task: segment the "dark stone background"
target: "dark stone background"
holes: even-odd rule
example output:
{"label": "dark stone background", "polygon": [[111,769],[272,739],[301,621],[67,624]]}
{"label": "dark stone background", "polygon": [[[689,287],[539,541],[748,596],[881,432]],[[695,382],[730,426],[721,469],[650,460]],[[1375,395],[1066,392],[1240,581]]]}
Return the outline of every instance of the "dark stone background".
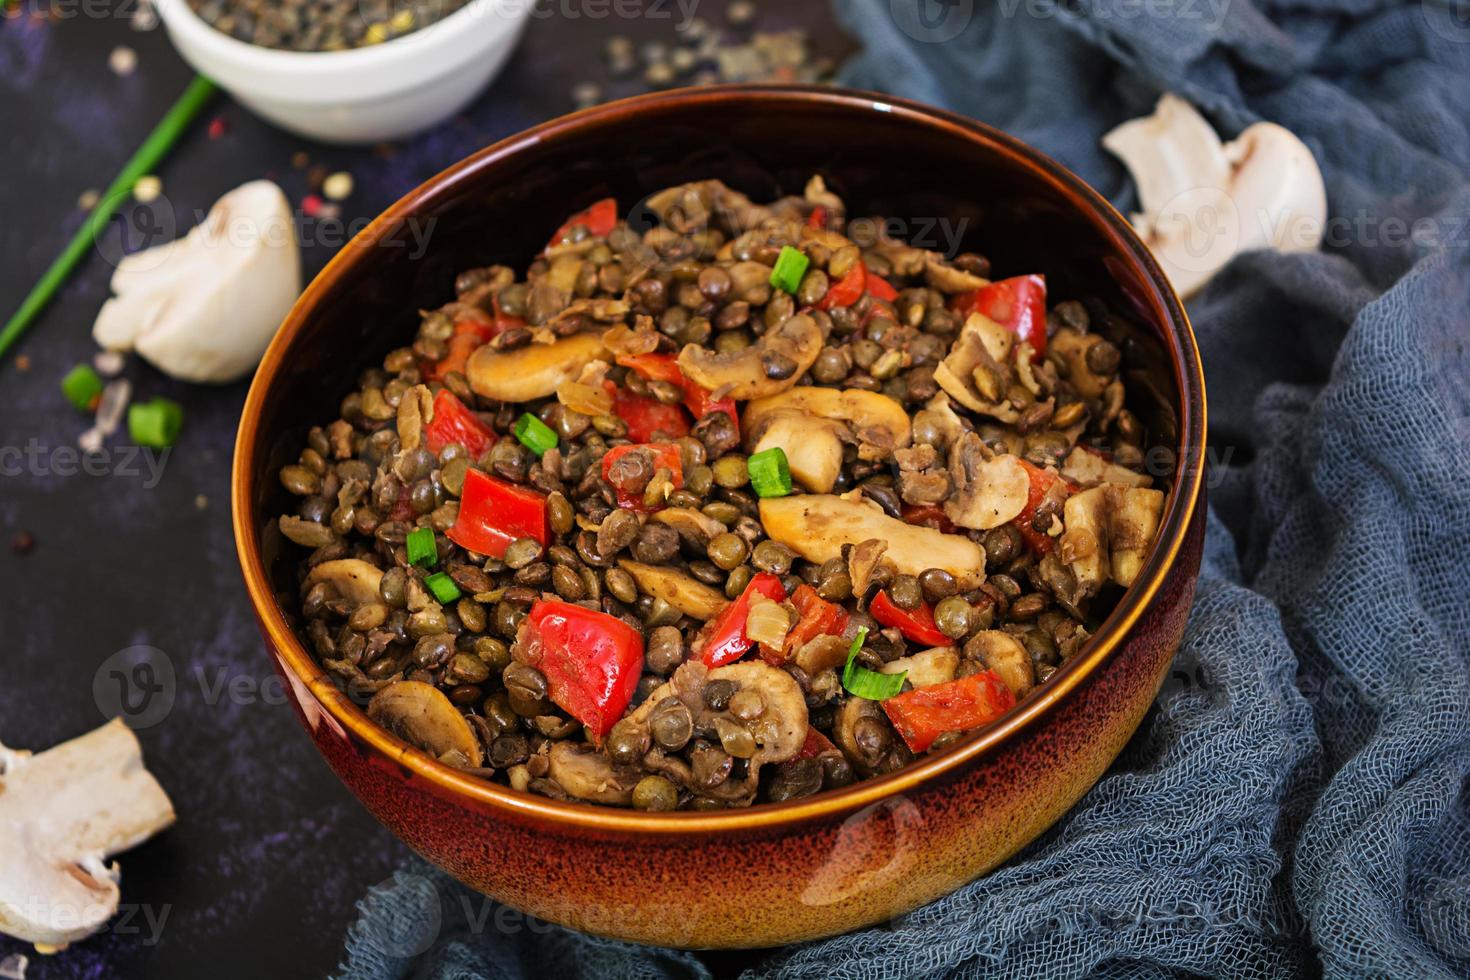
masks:
{"label": "dark stone background", "polygon": [[[0,936],[0,959],[15,951],[31,956],[30,980],[60,977],[320,977],[336,965],[357,898],[407,858],[409,852],[367,814],[326,769],[281,698],[241,587],[228,510],[230,456],[246,383],[213,388],[176,383],[135,358],[125,370],[140,397],[167,396],[186,407],[186,430],[155,481],[146,465],[121,450],[127,434],[114,437],[107,476],[70,472],[64,451],[90,423],[58,391],[61,375],[96,352],[89,330],[103,300],[121,233],[115,224],[0,369],[0,661],[0,742],[37,750],[83,733],[107,717],[92,685],[111,655],[139,644],[157,648],[173,669],[174,681],[145,712],[163,719],[139,731],[147,763],[171,795],[180,816],[176,827],[121,857],[124,914],[103,933],[50,958]],[[128,23],[134,0],[104,16],[71,0],[51,18],[30,15],[43,0],[10,0],[18,7],[0,21],[0,132],[5,158],[0,186],[0,316],[7,316],[84,219],[76,200],[84,189],[105,187],[192,76],[161,30],[138,32]],[[567,16],[573,5],[557,0],[550,16],[536,16],[503,74],[462,117],[388,152],[320,147],[269,127],[220,95],[157,170],[182,234],[221,193],[258,176],[276,179],[294,204],[308,192],[307,171],[292,167],[292,154],[306,150],[313,164],[354,173],[357,191],[344,203],[342,221],[368,218],[430,175],[485,144],[571,109],[571,86],[590,78],[616,97],[639,90],[637,81],[609,85],[602,66],[601,43],[610,34],[673,41],[681,8],[665,1],[634,21]],[[765,2],[756,25],[766,30],[805,25],[822,53],[842,53],[825,4]],[[340,227],[303,219],[305,273],[314,276],[340,244]],[[115,45],[130,45],[140,56],[135,74],[119,79],[106,64]],[[702,0],[698,15],[722,25],[723,3]],[[24,531],[36,539],[27,555],[10,545]],[[716,967],[736,967],[739,956],[714,958]],[[208,123],[218,117],[226,132],[212,137]]]}

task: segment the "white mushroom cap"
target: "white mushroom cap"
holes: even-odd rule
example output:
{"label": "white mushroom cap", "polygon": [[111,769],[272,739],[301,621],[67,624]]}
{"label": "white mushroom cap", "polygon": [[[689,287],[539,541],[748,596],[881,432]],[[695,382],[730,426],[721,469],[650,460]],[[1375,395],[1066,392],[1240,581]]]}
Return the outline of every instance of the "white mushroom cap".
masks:
{"label": "white mushroom cap", "polygon": [[36,755],[0,748],[0,932],[41,945],[61,947],[95,933],[117,910],[119,900],[119,866],[105,864],[106,857],[135,846],[172,824],[176,815],[164,790],[143,766],[139,741],[119,718],[91,732]]}

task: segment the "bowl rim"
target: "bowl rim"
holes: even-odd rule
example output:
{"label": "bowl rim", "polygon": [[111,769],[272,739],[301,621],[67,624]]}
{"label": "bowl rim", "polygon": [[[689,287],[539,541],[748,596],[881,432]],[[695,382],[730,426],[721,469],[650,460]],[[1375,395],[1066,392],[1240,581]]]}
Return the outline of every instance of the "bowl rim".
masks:
{"label": "bowl rim", "polygon": [[[308,690],[340,727],[444,799],[493,813],[552,824],[561,829],[635,835],[687,836],[732,831],[770,831],[875,804],[959,770],[1031,728],[1113,656],[1165,582],[1186,539],[1204,484],[1206,421],[1205,382],[1194,334],[1184,306],[1148,249],[1125,218],[1083,180],[1046,155],[995,128],[947,110],[880,93],[813,85],[757,85],[737,83],[657,92],[611,102],[550,120],[485,147],[426,180],[385,210],[329,261],[296,302],[263,356],[243,407],[233,458],[231,506],[237,552],[252,605],[277,662]],[[262,407],[281,367],[285,351],[330,285],[369,247],[423,205],[511,154],[594,124],[612,122],[674,103],[717,103],[733,98],[761,103],[816,102],[857,112],[888,112],[975,142],[1028,166],[1063,193],[1091,207],[1112,244],[1141,267],[1154,294],[1151,298],[1169,328],[1165,339],[1181,400],[1174,489],[1166,503],[1159,533],[1141,573],[1080,654],[1014,710],[945,752],[919,760],[893,773],[799,799],[736,810],[651,813],[541,797],[473,777],[441,763],[377,726],[334,684],[291,629],[275,599],[262,559],[253,514],[254,480],[250,464]]]}

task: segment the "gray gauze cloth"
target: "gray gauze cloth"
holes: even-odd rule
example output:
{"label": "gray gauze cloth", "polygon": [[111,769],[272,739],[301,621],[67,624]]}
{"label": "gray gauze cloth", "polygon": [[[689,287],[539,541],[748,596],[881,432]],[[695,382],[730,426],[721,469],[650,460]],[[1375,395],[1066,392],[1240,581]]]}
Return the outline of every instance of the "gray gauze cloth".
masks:
{"label": "gray gauze cloth", "polygon": [[[1077,0],[844,0],[838,16],[865,48],[845,69],[844,82],[936,103],[999,126],[1058,158],[1127,210],[1135,201],[1126,173],[1099,145],[1101,135],[1171,90],[1197,105],[1227,139],[1258,119],[1284,124],[1311,147],[1325,176],[1330,218],[1322,253],[1241,255],[1189,306],[1208,378],[1213,456],[1206,561],[1173,679],[1117,764],[1064,820],[1004,868],[946,898],[880,927],[761,955],[753,974],[810,977],[1280,975],[1470,976],[1470,668],[1470,371],[1470,24],[1462,0],[1391,3],[1380,0]],[[710,963],[690,954],[629,946],[496,914],[436,871],[417,865],[366,896],[341,969],[347,977],[706,977]]]}

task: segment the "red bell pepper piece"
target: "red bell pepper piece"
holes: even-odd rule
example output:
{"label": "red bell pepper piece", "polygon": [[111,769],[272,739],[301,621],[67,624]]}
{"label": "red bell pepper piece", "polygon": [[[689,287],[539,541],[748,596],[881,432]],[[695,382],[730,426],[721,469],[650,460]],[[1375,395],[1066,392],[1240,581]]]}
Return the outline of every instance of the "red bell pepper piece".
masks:
{"label": "red bell pepper piece", "polygon": [[684,395],[684,403],[696,421],[713,411],[726,412],[735,424],[737,436],[739,423],[735,400],[728,397],[717,399],[710,398],[711,392],[686,377],[678,366],[676,355],[668,354],[648,353],[639,355],[624,355],[616,358],[618,364],[630,368],[647,379],[664,381],[679,387]]}
{"label": "red bell pepper piece", "polygon": [[817,757],[827,753],[837,751],[835,745],[817,728],[809,725],[805,741],[791,761]]}
{"label": "red bell pepper piece", "polygon": [[704,643],[700,656],[706,667],[714,668],[735,661],[749,649],[750,642],[746,635],[746,623],[752,596],[758,593],[773,601],[782,602],[786,597],[785,589],[779,577],[771,573],[762,572],[756,574],[738,598],[727,605],[700,633]]}
{"label": "red bell pepper piece", "polygon": [[937,628],[931,607],[925,602],[912,610],[904,610],[892,602],[884,591],[880,590],[870,604],[869,611],[873,618],[883,625],[899,629],[907,639],[930,646],[951,646],[956,642]]}
{"label": "red bell pepper piece", "polygon": [[902,518],[906,523],[932,528],[947,533],[954,533],[957,527],[949,519],[941,507],[936,504],[917,505],[911,504],[904,504],[901,511]]}
{"label": "red bell pepper piece", "polygon": [[1015,705],[1015,696],[993,671],[983,671],[949,682],[921,688],[886,699],[880,703],[896,729],[913,752],[922,753],[941,735],[947,732],[974,729],[996,719]]}
{"label": "red bell pepper piece", "polygon": [[869,278],[863,263],[859,261],[853,264],[852,268],[836,282],[830,285],[828,291],[817,303],[817,308],[824,310],[849,306],[857,302],[864,293]]}
{"label": "red bell pepper piece", "polygon": [[1025,542],[1034,553],[1040,556],[1048,555],[1055,545],[1056,539],[1042,531],[1038,531],[1031,525],[1038,506],[1061,477],[1022,459],[1021,464],[1026,470],[1029,480],[1028,495],[1026,505],[1013,522]]}
{"label": "red bell pepper piece", "polygon": [[791,598],[798,614],[798,620],[788,633],[783,649],[785,656],[779,659],[783,662],[817,636],[828,635],[840,635],[847,626],[848,614],[841,606],[821,599],[811,585],[803,583],[793,591]]}
{"label": "red bell pepper piece", "polygon": [[478,470],[470,469],[466,474],[457,521],[445,533],[447,538],[470,551],[496,558],[503,557],[508,546],[519,538],[532,537],[545,546],[549,541],[545,497],[539,493],[492,477]]}
{"label": "red bell pepper piece", "polygon": [[550,700],[589,728],[600,740],[625,713],[641,675],[644,659],[644,644],[641,632],[617,617],[559,600],[539,600],[533,603],[517,640],[516,657],[541,671],[546,678]]}
{"label": "red bell pepper piece", "polygon": [[627,424],[627,437],[636,442],[647,442],[657,439],[673,439],[688,435],[690,431],[690,424],[683,409],[676,405],[665,404],[652,397],[642,396],[607,381],[603,385],[613,400],[613,413]]}
{"label": "red bell pepper piece", "polygon": [[493,429],[473,413],[448,388],[439,390],[434,399],[432,420],[423,428],[424,443],[429,450],[437,455],[449,444],[458,443],[464,446],[470,459],[476,460],[497,441],[498,436]]}
{"label": "red bell pepper piece", "polygon": [[500,332],[493,324],[471,319],[456,321],[452,335],[448,338],[445,356],[428,367],[427,380],[440,381],[451,372],[464,372],[470,355]]}
{"label": "red bell pepper piece", "polygon": [[584,225],[592,236],[604,237],[612,231],[617,221],[617,204],[615,198],[605,198],[595,202],[586,209],[570,217],[555,233],[548,244],[548,248],[558,245],[570,234],[573,227],[579,224]]}
{"label": "red bell pepper piece", "polygon": [[671,470],[673,487],[678,489],[683,487],[682,460],[679,448],[671,443],[642,443],[618,446],[609,450],[602,458],[602,477],[612,484],[617,495],[618,507],[644,511],[648,510],[641,492],[629,492],[612,480],[610,475],[614,463],[624,456],[636,451],[652,452],[654,469],[665,468]]}
{"label": "red bell pepper piece", "polygon": [[806,223],[808,227],[816,229],[824,229],[826,225],[828,213],[826,206],[816,205],[808,217]]}
{"label": "red bell pepper piece", "polygon": [[866,278],[866,291],[877,299],[891,302],[897,299],[898,292],[887,280],[869,271]]}
{"label": "red bell pepper piece", "polygon": [[1046,324],[1046,289],[1044,276],[1033,274],[1000,281],[955,297],[950,308],[963,318],[974,312],[979,312],[1017,335],[1020,340],[1031,344],[1034,352],[1033,361],[1039,363],[1044,357],[1047,345]]}

